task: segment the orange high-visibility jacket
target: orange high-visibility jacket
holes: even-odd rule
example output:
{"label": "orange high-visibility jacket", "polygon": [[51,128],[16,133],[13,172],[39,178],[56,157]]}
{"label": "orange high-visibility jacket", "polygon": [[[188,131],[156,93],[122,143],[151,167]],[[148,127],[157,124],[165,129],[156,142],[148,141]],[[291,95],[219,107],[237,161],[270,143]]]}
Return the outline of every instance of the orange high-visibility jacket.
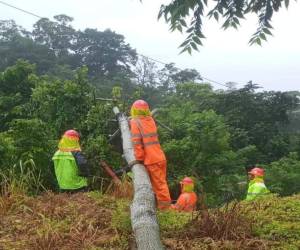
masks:
{"label": "orange high-visibility jacket", "polygon": [[196,193],[194,192],[185,192],[180,195],[175,205],[172,205],[172,208],[176,210],[181,211],[191,212],[195,210],[196,209],[197,197]]}
{"label": "orange high-visibility jacket", "polygon": [[132,140],[136,159],[140,161],[143,161],[144,165],[149,165],[164,161],[166,160],[165,154],[162,150],[158,139],[157,128],[155,122],[153,118],[149,116],[145,117],[140,117],[131,119],[130,123],[131,127]]}

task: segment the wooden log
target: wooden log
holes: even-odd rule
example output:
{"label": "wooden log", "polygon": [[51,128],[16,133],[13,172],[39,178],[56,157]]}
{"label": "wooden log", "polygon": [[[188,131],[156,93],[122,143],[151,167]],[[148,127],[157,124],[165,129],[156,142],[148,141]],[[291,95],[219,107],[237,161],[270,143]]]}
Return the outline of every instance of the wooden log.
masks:
{"label": "wooden log", "polygon": [[132,166],[134,190],[134,197],[131,206],[131,222],[137,245],[139,250],[159,250],[164,249],[160,239],[159,228],[156,215],[155,199],[150,180],[144,165],[138,163],[135,158],[133,146],[131,140],[131,135],[128,123],[128,119],[125,114],[121,113],[117,107],[114,107],[113,110],[117,117],[122,136],[123,150],[124,156],[128,164]]}
{"label": "wooden log", "polygon": [[100,163],[100,165],[112,179],[115,184],[120,185],[121,183],[121,181],[118,177],[113,171],[109,165],[108,167],[108,165],[105,161],[101,160]]}

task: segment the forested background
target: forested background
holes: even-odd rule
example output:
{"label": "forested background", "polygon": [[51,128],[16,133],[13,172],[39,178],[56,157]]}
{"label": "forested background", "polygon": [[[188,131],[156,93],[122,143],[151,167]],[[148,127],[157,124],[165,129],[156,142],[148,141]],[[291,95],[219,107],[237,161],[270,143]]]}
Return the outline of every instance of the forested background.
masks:
{"label": "forested background", "polygon": [[[103,178],[108,178],[98,165],[101,158],[117,168],[123,164],[118,139],[109,143],[109,136],[118,128],[111,107],[116,103],[124,112],[128,112],[133,101],[137,99],[145,99],[154,108],[159,108],[158,120],[173,129],[173,132],[159,126],[160,139],[168,159],[168,179],[174,199],[178,193],[178,180],[187,175],[196,177],[197,183],[197,191],[200,195],[205,192],[208,205],[217,205],[235,198],[242,198],[246,190],[246,176],[245,165],[260,164],[266,169],[266,183],[271,191],[284,195],[300,192],[300,123],[299,92],[264,91],[257,85],[250,81],[240,89],[229,83],[226,90],[216,89],[201,79],[201,74],[194,69],[179,69],[172,62],[163,66],[140,55],[125,41],[125,37],[108,29],[103,31],[95,29],[76,30],[72,25],[73,18],[63,15],[54,16],[54,21],[44,18],[35,23],[31,31],[26,30],[13,21],[0,20],[0,181],[17,181],[27,176],[31,178],[27,191],[34,193],[47,189],[57,190],[51,158],[57,147],[58,140],[65,130],[73,128],[81,132],[83,151],[90,161],[94,177],[91,184],[97,189],[102,183]],[[113,99],[113,101],[99,101],[98,97]]]}

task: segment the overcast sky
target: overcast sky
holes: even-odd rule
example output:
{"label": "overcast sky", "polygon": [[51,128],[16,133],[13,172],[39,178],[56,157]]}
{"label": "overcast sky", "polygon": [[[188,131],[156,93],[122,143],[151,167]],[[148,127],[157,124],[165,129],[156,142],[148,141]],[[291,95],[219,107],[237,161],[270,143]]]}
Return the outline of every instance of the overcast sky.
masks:
{"label": "overcast sky", "polygon": [[[300,3],[292,1],[288,11],[284,8],[273,17],[274,37],[270,37],[263,47],[255,46],[248,47],[248,40],[256,30],[257,20],[254,16],[250,16],[242,23],[242,27],[238,31],[230,30],[225,32],[220,29],[221,24],[213,20],[206,20],[204,30],[207,38],[199,53],[195,52],[191,56],[187,54],[179,54],[178,46],[183,40],[185,36],[179,33],[170,33],[167,26],[163,20],[157,22],[157,14],[161,4],[170,2],[170,0],[143,0],[143,4],[136,0],[25,0],[2,0],[11,4],[35,13],[41,16],[50,18],[58,14],[66,14],[75,18],[73,25],[77,29],[94,28],[101,30],[109,28],[125,36],[127,42],[140,53],[165,62],[174,62],[180,68],[195,68],[205,77],[224,83],[231,81],[240,83],[239,87],[251,80],[260,85],[266,90],[300,90]],[[0,13],[1,19],[12,19],[29,30],[38,19],[0,4]]]}

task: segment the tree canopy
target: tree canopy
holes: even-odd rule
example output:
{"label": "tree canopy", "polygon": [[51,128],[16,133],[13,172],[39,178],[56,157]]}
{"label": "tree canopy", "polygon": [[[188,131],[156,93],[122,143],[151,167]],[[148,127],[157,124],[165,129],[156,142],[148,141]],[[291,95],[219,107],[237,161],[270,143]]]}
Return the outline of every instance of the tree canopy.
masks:
{"label": "tree canopy", "polygon": [[124,40],[124,36],[116,33],[108,29],[104,31],[98,31],[97,29],[75,30],[71,24],[74,18],[64,15],[56,15],[53,22],[45,17],[35,23],[32,32],[26,30],[19,26],[13,21],[0,21],[0,55],[2,59],[0,63],[0,69],[4,70],[8,66],[12,65],[20,58],[26,59],[37,65],[37,72],[43,74],[48,73],[63,76],[70,76],[70,71],[83,66],[89,66],[89,76],[94,77],[103,77],[110,78],[114,75],[119,74],[124,74],[129,76],[132,74],[131,67],[136,61],[136,52]]}

